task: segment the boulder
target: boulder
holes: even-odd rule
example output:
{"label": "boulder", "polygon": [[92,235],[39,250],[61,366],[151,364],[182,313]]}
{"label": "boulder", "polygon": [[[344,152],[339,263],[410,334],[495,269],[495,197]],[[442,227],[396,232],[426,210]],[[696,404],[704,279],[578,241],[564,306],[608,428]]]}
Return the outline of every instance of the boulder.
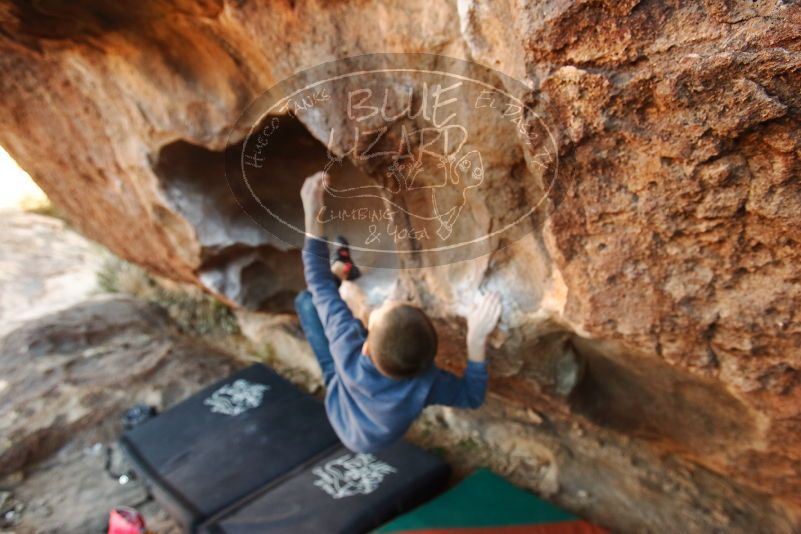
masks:
{"label": "boulder", "polygon": [[[83,233],[158,274],[202,286],[234,306],[256,311],[290,311],[292,294],[303,286],[298,249],[265,232],[239,207],[225,180],[225,153],[241,149],[245,133],[234,126],[251,101],[279,81],[323,61],[372,52],[433,53],[476,61],[514,79],[548,101],[558,157],[557,178],[546,189],[533,173],[519,139],[488,123],[478,141],[492,178],[471,199],[471,220],[483,229],[499,224],[522,203],[544,200],[524,233],[463,261],[403,264],[407,269],[367,273],[362,284],[369,302],[393,293],[424,305],[436,321],[444,342],[439,364],[458,369],[463,360],[464,313],[482,290],[498,290],[505,300],[501,329],[493,340],[491,396],[506,409],[535,410],[545,430],[507,414],[508,429],[536,443],[551,443],[562,466],[547,483],[553,498],[623,531],[674,531],[673,516],[656,513],[694,505],[699,512],[690,530],[793,532],[801,528],[801,421],[799,285],[800,221],[801,8],[793,2],[706,0],[702,3],[549,1],[371,2],[281,2],[268,7],[248,2],[146,2],[122,6],[97,1],[33,3],[6,0],[0,12],[0,88],[3,94],[1,143]],[[320,127],[341,119],[335,113],[289,117],[278,164],[282,179],[264,184],[260,195],[299,218],[299,183],[326,155]],[[572,501],[568,491],[580,479],[621,483],[612,490],[594,489],[590,500]],[[376,169],[361,165],[357,171],[378,182]],[[674,482],[690,471],[693,486]],[[637,508],[646,492],[654,507]],[[574,423],[584,430],[579,438],[569,433]]]}
{"label": "boulder", "polygon": [[99,246],[89,241],[69,228],[64,221],[55,218],[13,209],[0,210],[0,223],[4,227],[0,239],[0,336],[27,321],[73,305],[82,301],[97,289],[97,274],[107,253]]}
{"label": "boulder", "polygon": [[68,443],[90,445],[98,441],[114,441],[120,435],[122,414],[134,404],[145,403],[162,410],[179,401],[206,385],[226,376],[240,365],[233,358],[179,334],[177,328],[161,307],[126,296],[98,295],[76,305],[24,323],[0,340],[0,369],[3,379],[0,394],[0,429],[3,437],[0,443],[0,477],[35,464]]}
{"label": "boulder", "polygon": [[129,480],[124,485],[117,480],[131,469],[123,461],[116,442],[122,430],[121,417],[134,404],[148,404],[161,411],[242,366],[231,357],[180,334],[177,327],[160,307],[125,295],[96,295],[80,303],[22,323],[0,340],[0,372],[3,376],[0,403],[0,480],[7,502],[0,502],[0,526],[20,532],[97,532],[106,528],[109,511],[118,505],[139,508],[154,532],[179,532],[178,526],[152,501],[141,481]]}

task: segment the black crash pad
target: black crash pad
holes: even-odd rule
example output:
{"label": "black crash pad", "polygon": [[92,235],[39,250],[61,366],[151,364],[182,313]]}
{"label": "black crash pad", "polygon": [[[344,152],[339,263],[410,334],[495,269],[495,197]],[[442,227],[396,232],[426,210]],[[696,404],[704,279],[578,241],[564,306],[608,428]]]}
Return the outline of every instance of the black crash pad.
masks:
{"label": "black crash pad", "polygon": [[122,448],[133,464],[135,470],[145,481],[158,501],[182,524],[187,532],[194,532],[199,523],[227,507],[231,506],[302,465],[341,445],[328,422],[322,402],[303,392],[263,365],[257,364],[236,373],[188,398],[161,414],[124,433],[120,441]]}
{"label": "black crash pad", "polygon": [[447,483],[449,468],[442,460],[408,443],[400,442],[376,454],[357,454],[342,448],[312,462],[288,477],[216,516],[200,527],[201,534],[323,533],[358,533],[370,530],[436,495]]}

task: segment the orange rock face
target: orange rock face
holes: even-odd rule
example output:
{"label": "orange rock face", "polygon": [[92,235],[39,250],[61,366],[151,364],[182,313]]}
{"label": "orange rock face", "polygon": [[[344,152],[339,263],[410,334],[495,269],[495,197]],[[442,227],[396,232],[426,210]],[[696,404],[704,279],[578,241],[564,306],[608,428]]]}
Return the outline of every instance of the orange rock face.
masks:
{"label": "orange rock face", "polygon": [[[463,424],[502,442],[534,445],[544,451],[538,468],[521,466],[517,479],[552,496],[558,501],[620,531],[655,531],[795,532],[801,529],[801,279],[801,10],[795,2],[707,0],[701,3],[545,1],[375,2],[164,2],[150,0],[124,5],[87,0],[76,2],[3,2],[0,7],[1,143],[85,234],[161,275],[200,284],[232,304],[265,311],[289,309],[293,293],[303,286],[298,250],[264,232],[239,208],[224,177],[224,154],[240,146],[245,132],[232,127],[252,100],[279,81],[324,61],[371,52],[433,53],[473,60],[506,74],[547,99],[557,132],[558,178],[548,189],[532,174],[518,140],[489,123],[477,140],[488,176],[471,201],[472,223],[486,228],[501,223],[516,206],[547,195],[525,235],[513,241],[495,240],[487,254],[462,262],[427,267],[425,259],[403,265],[423,268],[364,276],[368,300],[377,301],[392,292],[408,295],[432,312],[445,339],[441,365],[459,367],[464,313],[480,290],[499,290],[505,299],[501,331],[493,341],[491,399],[484,411],[464,416]],[[299,115],[275,163],[282,177],[265,185],[262,195],[298,216],[300,181],[326,156],[319,125],[341,120],[331,111],[323,116]],[[362,165],[358,171],[378,181],[376,169]]]}

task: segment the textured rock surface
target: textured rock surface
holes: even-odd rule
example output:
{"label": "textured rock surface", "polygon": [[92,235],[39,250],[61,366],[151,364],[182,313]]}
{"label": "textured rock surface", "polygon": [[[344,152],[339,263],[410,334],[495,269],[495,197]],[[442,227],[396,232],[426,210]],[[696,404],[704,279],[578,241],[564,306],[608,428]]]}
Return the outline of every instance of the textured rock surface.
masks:
{"label": "textured rock surface", "polygon": [[135,507],[143,516],[149,529],[160,534],[179,534],[181,529],[178,523],[167,515],[148,494],[142,482],[134,479],[122,486],[111,474],[119,471],[109,470],[106,465],[107,447],[111,447],[112,460],[122,456],[115,445],[98,443],[89,447],[67,447],[45,462],[30,469],[24,477],[9,477],[2,482],[4,490],[8,492],[7,508],[0,506],[0,510],[14,510],[13,516],[0,522],[5,532],[47,534],[63,533],[67,534],[99,533],[107,532],[108,514],[112,508],[123,506]]}
{"label": "textured rock surface", "polygon": [[0,444],[0,475],[8,474],[45,457],[72,439],[76,434],[110,421],[116,423],[123,412],[137,402],[145,402],[163,409],[234,369],[235,363],[218,352],[180,337],[164,311],[157,306],[121,296],[100,295],[67,309],[27,322],[0,340],[0,366],[3,378],[3,388],[0,392],[0,428],[3,438]]}
{"label": "textured rock surface", "polygon": [[226,355],[181,335],[161,308],[129,297],[101,295],[67,308],[24,323],[0,340],[0,437],[0,487],[12,493],[18,512],[8,526],[16,532],[97,532],[104,529],[110,507],[123,505],[140,507],[155,532],[178,532],[177,528],[147,497],[139,482],[120,487],[109,474],[124,471],[115,460],[107,473],[105,449],[114,445],[121,431],[120,416],[135,403],[148,403],[162,410],[242,365]]}
{"label": "textured rock surface", "polygon": [[66,227],[62,220],[16,210],[0,210],[0,225],[4,228],[0,238],[0,336],[23,322],[69,306],[83,300],[97,288],[96,274],[103,261],[102,249]]}
{"label": "textured rock surface", "polygon": [[[800,223],[801,10],[795,2],[711,0],[702,3],[545,1],[277,3],[267,7],[247,2],[164,3],[153,0],[122,8],[88,0],[80,2],[4,2],[1,8],[2,144],[88,236],[163,275],[201,284],[232,302],[252,308],[283,310],[300,285],[298,254],[260,232],[235,205],[220,174],[230,126],[253,97],[296,71],[333,58],[376,51],[429,52],[474,59],[524,81],[549,97],[560,128],[559,178],[529,235],[470,262],[398,274],[400,280],[364,277],[369,300],[393,291],[408,294],[432,311],[447,342],[441,363],[458,367],[464,311],[481,287],[504,293],[503,333],[494,342],[492,395],[500,410],[493,425],[475,416],[477,430],[520,437],[546,451],[542,465],[559,466],[547,480],[532,476],[525,482],[607,524],[626,530],[672,530],[679,510],[693,508],[690,530],[791,531],[801,529],[801,421],[799,285]],[[278,201],[294,202],[306,161],[300,155],[317,141],[301,131],[287,157],[288,179],[273,193]],[[513,185],[500,179],[478,202],[489,221],[502,217]],[[516,150],[512,139],[489,135],[482,149],[498,157]],[[576,500],[573,490],[600,482],[591,499]]]}

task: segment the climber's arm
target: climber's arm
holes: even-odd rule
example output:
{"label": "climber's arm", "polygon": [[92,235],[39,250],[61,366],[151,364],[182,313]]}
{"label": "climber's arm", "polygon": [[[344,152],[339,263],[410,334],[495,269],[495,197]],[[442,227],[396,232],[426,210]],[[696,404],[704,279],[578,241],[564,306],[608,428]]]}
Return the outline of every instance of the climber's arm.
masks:
{"label": "climber's arm", "polygon": [[427,405],[437,404],[463,408],[478,408],[484,401],[488,377],[486,367],[486,362],[469,361],[463,379],[443,369],[436,369],[436,375],[426,401]]}
{"label": "climber's arm", "polygon": [[486,366],[486,355],[485,351],[487,338],[496,326],[501,310],[500,297],[495,293],[490,293],[471,312],[467,318],[468,325],[467,342],[468,364],[462,379],[446,371],[438,369],[427,399],[427,404],[443,404],[457,407],[476,408],[482,404],[485,396],[488,377]]}
{"label": "climber's arm", "polygon": [[302,255],[305,279],[328,340],[331,344],[354,325],[356,321],[350,310],[339,294],[337,281],[330,269],[328,244],[322,237],[325,230],[316,217],[323,205],[323,187],[324,173],[318,173],[306,179],[301,190],[301,198],[303,203],[306,227],[306,235]]}

